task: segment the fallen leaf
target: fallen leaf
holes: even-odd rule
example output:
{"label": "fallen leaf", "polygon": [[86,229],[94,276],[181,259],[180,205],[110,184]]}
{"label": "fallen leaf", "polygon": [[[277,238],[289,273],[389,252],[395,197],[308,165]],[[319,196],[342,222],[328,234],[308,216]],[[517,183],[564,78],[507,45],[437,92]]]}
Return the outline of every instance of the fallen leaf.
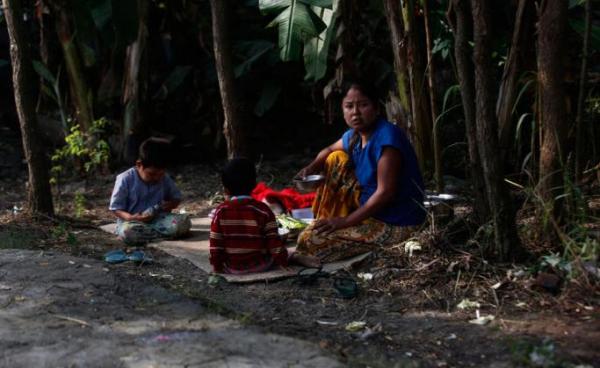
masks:
{"label": "fallen leaf", "polygon": [[480,308],[481,306],[479,302],[471,301],[468,299],[463,299],[457,306],[457,308],[462,310],[474,308]]}
{"label": "fallen leaf", "polygon": [[468,323],[480,325],[485,325],[489,323],[495,319],[496,318],[492,315],[488,315],[486,316],[480,316],[474,319],[468,321],[470,322]]}
{"label": "fallen leaf", "polygon": [[346,330],[352,332],[354,332],[362,330],[366,326],[366,322],[362,321],[355,321],[348,323],[345,327]]}

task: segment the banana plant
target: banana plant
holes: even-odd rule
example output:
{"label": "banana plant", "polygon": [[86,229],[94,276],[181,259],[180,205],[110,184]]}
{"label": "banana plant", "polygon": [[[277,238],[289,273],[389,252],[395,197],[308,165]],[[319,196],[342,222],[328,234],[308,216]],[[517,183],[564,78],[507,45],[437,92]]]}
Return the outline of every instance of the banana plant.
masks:
{"label": "banana plant", "polygon": [[[277,15],[266,27],[277,27],[279,34],[279,42],[280,56],[283,61],[293,61],[300,60],[302,53],[302,46],[313,39],[317,38],[328,28],[328,24],[320,16],[326,15],[319,10],[323,8],[331,9],[333,4],[333,0],[259,0],[259,8],[264,15]],[[316,51],[323,50],[323,46],[315,48],[312,44],[312,49]]]}
{"label": "banana plant", "polygon": [[313,6],[311,9],[317,14],[327,27],[321,34],[307,41],[304,46],[304,63],[306,72],[305,79],[310,80],[317,81],[323,78],[326,74],[329,49],[332,40],[335,35],[335,26],[338,16],[337,12],[339,0],[333,0],[331,9]]}

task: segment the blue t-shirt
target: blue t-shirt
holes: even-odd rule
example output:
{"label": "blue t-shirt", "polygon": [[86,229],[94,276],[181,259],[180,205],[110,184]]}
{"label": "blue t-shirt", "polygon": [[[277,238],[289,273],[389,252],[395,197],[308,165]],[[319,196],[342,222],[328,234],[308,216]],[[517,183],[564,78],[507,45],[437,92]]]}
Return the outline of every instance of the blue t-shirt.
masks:
{"label": "blue t-shirt", "polygon": [[109,207],[109,211],[122,210],[132,214],[139,213],[157,204],[159,204],[164,200],[181,200],[181,194],[174,182],[166,173],[163,178],[157,183],[146,183],[140,177],[135,167],[125,171],[117,176],[111,197]]}
{"label": "blue t-shirt", "polygon": [[390,224],[404,226],[420,225],[425,219],[426,214],[423,204],[424,185],[414,150],[405,134],[401,129],[384,119],[380,119],[375,123],[376,125],[365,147],[361,147],[360,139],[350,152],[350,140],[354,132],[352,128],[343,134],[342,139],[344,150],[351,156],[355,166],[355,173],[361,188],[360,205],[364,205],[377,189],[377,165],[384,148],[389,146],[398,150],[401,155],[401,167],[398,180],[398,187],[392,201],[372,217]]}

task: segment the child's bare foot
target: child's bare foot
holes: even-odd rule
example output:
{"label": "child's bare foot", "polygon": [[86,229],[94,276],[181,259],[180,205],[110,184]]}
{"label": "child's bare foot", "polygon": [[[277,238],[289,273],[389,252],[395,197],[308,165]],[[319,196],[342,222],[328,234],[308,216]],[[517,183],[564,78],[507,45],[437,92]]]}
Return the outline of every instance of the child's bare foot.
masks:
{"label": "child's bare foot", "polygon": [[289,260],[294,263],[298,264],[305,267],[317,268],[321,267],[321,262],[319,258],[317,257],[305,255],[297,254],[299,253],[296,253],[292,254]]}

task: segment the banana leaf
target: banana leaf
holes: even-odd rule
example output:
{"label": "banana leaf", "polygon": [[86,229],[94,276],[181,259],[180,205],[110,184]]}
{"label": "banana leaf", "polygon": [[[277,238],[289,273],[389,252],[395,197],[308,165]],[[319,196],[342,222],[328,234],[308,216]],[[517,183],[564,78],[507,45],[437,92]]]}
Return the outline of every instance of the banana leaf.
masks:
{"label": "banana leaf", "polygon": [[254,108],[254,112],[257,116],[262,117],[275,103],[282,89],[282,86],[280,82],[275,80],[268,80],[265,84],[262,91],[259,99]]}
{"label": "banana leaf", "polygon": [[326,74],[328,57],[331,41],[335,35],[335,29],[334,25],[337,18],[337,8],[339,0],[335,0],[333,4],[333,8],[332,10],[324,8],[314,7],[312,8],[320,17],[327,27],[319,36],[308,41],[304,46],[304,61],[306,72],[305,79],[308,80],[317,81],[323,78]]}
{"label": "banana leaf", "polygon": [[236,57],[244,61],[235,67],[235,76],[237,78],[249,72],[254,64],[259,60],[263,59],[262,56],[274,49],[274,45],[272,42],[261,40],[256,40],[254,41],[244,41],[236,43],[234,47],[234,53]]}
{"label": "banana leaf", "polygon": [[[600,50],[600,26],[592,24],[590,24],[590,48],[594,50]],[[582,37],[583,37],[585,29],[585,23],[583,20],[573,19],[569,21],[570,26]]]}
{"label": "banana leaf", "polygon": [[174,91],[180,86],[191,71],[193,67],[189,66],[176,66],[174,70],[168,75],[166,79],[158,90],[153,97],[153,99],[165,99],[168,95]]}
{"label": "banana leaf", "polygon": [[265,14],[278,14],[266,27],[278,27],[279,39],[280,56],[283,61],[290,61],[299,60],[303,43],[317,36],[328,27],[314,11],[310,6],[331,7],[332,0],[259,0],[259,9]]}
{"label": "banana leaf", "polygon": [[135,41],[137,37],[138,25],[138,15],[137,0],[112,0],[112,17],[115,28],[115,32],[125,45]]}

